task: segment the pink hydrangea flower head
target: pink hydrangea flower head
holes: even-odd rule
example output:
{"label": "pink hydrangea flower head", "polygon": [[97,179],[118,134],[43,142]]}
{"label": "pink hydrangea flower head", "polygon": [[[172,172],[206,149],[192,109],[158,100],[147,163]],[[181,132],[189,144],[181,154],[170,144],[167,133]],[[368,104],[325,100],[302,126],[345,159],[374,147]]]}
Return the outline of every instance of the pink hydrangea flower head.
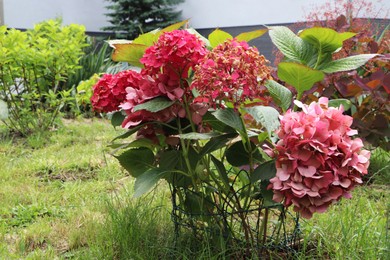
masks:
{"label": "pink hydrangea flower head", "polygon": [[157,84],[144,70],[139,73],[134,71],[129,71],[124,74],[122,78],[128,82],[126,89],[125,87],[126,95],[125,99],[119,107],[124,110],[132,111],[135,106],[153,98],[161,95],[163,93],[159,89]]}
{"label": "pink hydrangea flower head", "polygon": [[241,103],[247,99],[262,98],[264,90],[260,86],[264,81],[270,78],[270,68],[267,66],[268,62],[258,51],[255,47],[251,47],[244,41],[239,42],[235,39],[225,41],[225,42],[217,46],[203,58],[195,69],[194,80],[190,88],[194,88],[199,92],[200,96],[208,99],[210,104],[214,104],[221,101],[230,101],[234,103]]}
{"label": "pink hydrangea flower head", "polygon": [[325,212],[332,202],[337,201],[343,197],[351,198],[350,191],[358,184],[362,183],[362,176],[366,174],[369,164],[370,152],[363,149],[363,144],[360,138],[350,138],[358,132],[350,128],[352,121],[351,117],[343,114],[343,108],[328,107],[328,98],[320,98],[318,102],[312,102],[309,106],[297,101],[296,105],[301,108],[301,112],[288,111],[280,119],[280,127],[277,133],[280,139],[275,146],[276,158],[276,176],[270,180],[269,188],[273,188],[274,194],[273,199],[278,202],[283,202],[285,206],[293,205],[295,211],[300,212],[303,217],[310,218],[316,212]]}

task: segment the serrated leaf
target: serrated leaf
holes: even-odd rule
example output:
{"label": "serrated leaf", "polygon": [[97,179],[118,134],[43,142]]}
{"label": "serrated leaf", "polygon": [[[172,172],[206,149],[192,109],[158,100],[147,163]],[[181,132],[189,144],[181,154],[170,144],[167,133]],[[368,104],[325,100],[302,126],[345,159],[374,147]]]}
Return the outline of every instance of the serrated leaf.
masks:
{"label": "serrated leaf", "polygon": [[304,64],[309,64],[316,52],[315,48],[301,39],[301,38],[294,34],[289,28],[282,26],[273,26],[269,28],[269,35],[273,43],[282,53],[285,57],[292,61]]}
{"label": "serrated leaf", "polygon": [[111,119],[111,123],[114,127],[121,126],[123,121],[125,118],[125,116],[121,113],[123,112],[118,111],[113,114],[112,115]]}
{"label": "serrated leaf", "polygon": [[240,116],[236,113],[234,109],[228,108],[224,109],[222,109],[218,110],[211,114],[215,117],[215,118],[238,131],[240,133],[244,133],[245,129],[245,128],[242,121]]}
{"label": "serrated leaf", "polygon": [[252,31],[248,32],[245,32],[241,33],[235,37],[238,41],[244,41],[248,42],[252,40],[260,37],[265,34],[268,30],[266,29],[261,29]]}
{"label": "serrated leaf", "polygon": [[333,100],[329,100],[328,105],[330,107],[334,107],[339,108],[341,104],[342,105],[344,110],[345,111],[350,109],[352,105],[352,102],[350,100],[346,99],[331,99]]}
{"label": "serrated leaf", "polygon": [[136,198],[141,196],[147,192],[154,187],[163,176],[166,172],[158,168],[152,168],[137,177],[134,184],[134,192],[133,197]]}
{"label": "serrated leaf", "polygon": [[261,164],[257,167],[256,168],[250,176],[251,183],[254,183],[260,180],[268,180],[276,176],[276,170],[275,161],[269,161],[262,164]]}
{"label": "serrated leaf", "polygon": [[324,77],[324,73],[321,71],[313,69],[301,64],[286,62],[281,62],[278,66],[278,77],[282,80],[293,86],[298,92],[299,97],[303,92],[312,88],[314,83],[322,81]]}
{"label": "serrated leaf", "polygon": [[199,140],[207,140],[212,138],[213,137],[219,136],[221,134],[211,132],[209,133],[204,133],[190,132],[192,133],[181,134],[180,137],[182,139]]}
{"label": "serrated leaf", "polygon": [[258,161],[262,159],[262,156],[253,143],[250,143],[252,147],[252,154],[249,153],[245,148],[243,142],[239,141],[228,147],[228,148],[225,153],[226,157],[226,160],[233,166],[239,167],[241,166],[248,165],[250,164],[250,160],[252,159],[252,163],[255,163],[255,160]]}
{"label": "serrated leaf", "polygon": [[202,149],[199,154],[200,157],[204,157],[203,156],[219,149],[225,147],[228,141],[233,138],[237,136],[237,134],[235,133],[228,133],[230,134],[226,134],[211,138],[205,145]]}
{"label": "serrated leaf", "polygon": [[281,107],[283,111],[286,111],[290,106],[292,102],[292,94],[290,90],[284,86],[273,80],[268,80],[265,85],[276,104]]}
{"label": "serrated leaf", "polygon": [[319,49],[322,54],[327,52],[332,53],[342,47],[344,41],[356,35],[356,33],[349,32],[339,33],[332,29],[328,28],[315,27],[303,30],[299,35],[299,37],[306,41],[315,46]]}
{"label": "serrated leaf", "polygon": [[233,39],[233,36],[226,32],[219,29],[214,30],[210,35],[209,33],[208,39],[212,48],[213,48],[220,44],[224,42],[228,39]]}
{"label": "serrated leaf", "polygon": [[129,172],[131,176],[136,177],[137,177],[146,171],[153,165],[154,161],[154,156],[153,152],[149,149],[145,148],[139,148],[137,149],[130,149],[124,152],[118,156],[113,155],[119,161],[120,165],[124,168]]}
{"label": "serrated leaf", "polygon": [[114,43],[110,42],[110,46],[111,44],[114,48],[114,51],[112,55],[112,60],[117,61],[122,61],[127,62],[132,65],[138,67],[142,68],[144,66],[143,65],[140,61],[145,51],[148,47],[147,45],[134,43],[130,42],[131,43]]}
{"label": "serrated leaf", "polygon": [[361,54],[359,55],[351,56],[344,58],[332,61],[323,67],[321,70],[326,73],[332,73],[346,71],[353,70],[358,68],[363,65],[368,61],[378,55],[379,54]]}
{"label": "serrated leaf", "polygon": [[176,102],[163,97],[157,97],[146,102],[138,105],[134,107],[133,111],[135,112],[141,110],[146,110],[153,113],[158,112],[164,109],[169,107],[175,103]]}
{"label": "serrated leaf", "polygon": [[227,125],[220,121],[209,111],[208,110],[204,116],[203,115],[202,121],[206,124],[210,125],[213,130],[225,133],[230,133],[235,132],[235,129],[234,129],[228,125]]}
{"label": "serrated leaf", "polygon": [[279,112],[275,109],[271,107],[265,106],[257,106],[253,107],[250,107],[245,109],[251,116],[265,128],[269,134],[271,137],[271,133],[278,128],[280,124],[279,119]]}

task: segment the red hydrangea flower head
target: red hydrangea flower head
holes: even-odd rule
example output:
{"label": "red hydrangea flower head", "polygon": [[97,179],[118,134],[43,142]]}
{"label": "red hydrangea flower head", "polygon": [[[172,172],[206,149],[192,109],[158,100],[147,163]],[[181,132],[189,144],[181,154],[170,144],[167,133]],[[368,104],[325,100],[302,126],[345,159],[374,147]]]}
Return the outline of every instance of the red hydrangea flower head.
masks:
{"label": "red hydrangea flower head", "polygon": [[177,73],[188,71],[189,67],[194,67],[202,57],[206,56],[207,50],[203,41],[195,35],[185,30],[175,30],[170,32],[166,32],[161,35],[156,43],[147,49],[140,61],[144,64],[146,69],[155,69],[158,71],[163,67],[167,66],[177,71]]}
{"label": "red hydrangea flower head", "polygon": [[281,116],[280,127],[277,133],[280,139],[276,145],[276,176],[270,180],[271,183],[269,187],[273,189],[274,193],[273,199],[278,202],[283,202],[285,206],[294,205],[294,210],[301,213],[303,217],[309,218],[316,212],[325,212],[332,202],[337,201],[343,197],[350,198],[350,191],[358,184],[362,183],[362,176],[366,174],[369,163],[370,152],[361,148],[363,144],[360,138],[350,138],[358,132],[350,128],[353,118],[343,114],[343,109],[328,107],[328,98],[320,98],[318,102],[314,102],[309,105],[305,105],[298,101],[295,102],[302,110],[301,112],[287,111],[285,115]]}
{"label": "red hydrangea flower head", "polygon": [[104,74],[101,78],[93,87],[93,94],[91,98],[91,102],[94,110],[100,112],[108,112],[117,111],[120,104],[124,99],[126,95],[126,90],[125,92],[126,85],[120,84],[117,86],[113,81],[117,81],[116,76],[109,74]]}
{"label": "red hydrangea flower head", "polygon": [[262,98],[264,89],[259,86],[265,81],[270,78],[270,68],[267,66],[268,62],[258,51],[255,47],[251,47],[244,41],[240,42],[235,39],[228,40],[216,47],[203,58],[195,69],[194,80],[191,87],[197,89],[202,99],[207,98],[211,104],[220,101],[227,100],[235,103],[239,103],[247,99]]}
{"label": "red hydrangea flower head", "polygon": [[188,72],[190,68],[194,69],[195,65],[198,64],[199,60],[205,56],[208,51],[205,46],[205,43],[195,35],[185,30],[175,30],[173,31],[163,33],[159,38],[157,43],[147,49],[140,61],[144,64],[146,72],[153,77],[162,93],[172,100],[181,100],[182,96],[188,91],[188,84],[184,79],[188,79]]}

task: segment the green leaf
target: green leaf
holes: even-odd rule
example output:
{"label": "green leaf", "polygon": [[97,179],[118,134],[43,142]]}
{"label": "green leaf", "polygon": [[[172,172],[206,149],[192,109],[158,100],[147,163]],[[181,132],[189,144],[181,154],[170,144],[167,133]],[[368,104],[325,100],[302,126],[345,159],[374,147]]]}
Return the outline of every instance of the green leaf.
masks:
{"label": "green leaf", "polygon": [[279,112],[275,109],[271,107],[265,106],[253,106],[255,107],[250,107],[245,109],[257,122],[262,124],[262,126],[266,129],[270,137],[272,132],[278,128],[280,124],[279,119]]}
{"label": "green leaf", "polygon": [[138,131],[143,125],[139,125],[135,127],[131,129],[130,129],[126,132],[125,133],[118,136],[113,139],[112,142],[118,139],[124,139],[129,137]]}
{"label": "green leaf", "polygon": [[264,163],[258,166],[253,172],[250,177],[251,183],[254,183],[260,180],[268,180],[276,176],[276,170],[275,161],[272,160]]}
{"label": "green leaf", "polygon": [[134,188],[134,193],[132,197],[137,198],[144,194],[154,187],[163,176],[166,172],[158,168],[152,168],[137,177],[135,181]]}
{"label": "green leaf", "polygon": [[237,136],[237,134],[235,133],[228,133],[230,134],[226,134],[211,138],[210,141],[208,141],[202,149],[199,154],[200,158],[207,154],[208,154],[221,148],[225,147],[228,141],[233,138]]}
{"label": "green leaf", "polygon": [[208,133],[204,133],[190,132],[192,133],[181,134],[180,137],[182,139],[199,140],[207,140],[212,138],[213,137],[219,136],[220,134],[213,132]]}
{"label": "green leaf", "polygon": [[281,62],[278,66],[278,77],[282,80],[293,86],[298,92],[299,97],[303,92],[312,88],[314,83],[322,81],[324,77],[324,73],[320,71],[312,69],[304,65],[299,64],[295,63],[285,62]]}
{"label": "green leaf", "polygon": [[209,33],[208,39],[212,48],[213,48],[220,44],[224,42],[228,39],[233,39],[233,36],[226,32],[219,29],[214,30],[210,35]]}
{"label": "green leaf", "polygon": [[111,118],[111,123],[114,127],[121,126],[123,121],[125,118],[125,116],[121,113],[123,112],[118,111],[114,113]]}
{"label": "green leaf", "polygon": [[316,52],[315,48],[303,40],[292,32],[289,28],[282,26],[273,26],[269,28],[269,33],[271,40],[276,47],[280,50],[285,57],[292,61],[300,63],[307,64],[312,60]]}
{"label": "green leaf", "polygon": [[267,189],[267,188],[270,183],[268,180],[262,180],[260,184],[260,188],[261,194],[263,198],[263,202],[262,206],[265,207],[273,207],[278,206],[282,207],[282,204],[273,201],[273,194],[274,194],[272,189]]}
{"label": "green leaf", "polygon": [[159,35],[156,31],[153,31],[139,35],[136,39],[134,39],[132,43],[135,44],[140,44],[148,46],[152,46],[158,39]]}
{"label": "green leaf", "polygon": [[127,62],[132,65],[138,67],[143,67],[143,65],[140,61],[140,60],[144,54],[145,50],[149,47],[147,45],[134,43],[129,42],[123,43],[117,40],[113,41],[109,41],[110,45],[114,47],[114,51],[112,55],[112,60],[117,61],[122,61]]}
{"label": "green leaf", "polygon": [[134,112],[141,110],[146,110],[153,113],[158,112],[164,109],[169,107],[175,103],[175,101],[170,100],[164,97],[158,97],[138,105],[134,107]]}
{"label": "green leaf", "polygon": [[229,181],[228,177],[227,172],[223,163],[215,157],[211,155],[211,159],[216,168],[219,175],[226,188],[229,189]]}
{"label": "green leaf", "polygon": [[213,130],[216,131],[227,133],[230,132],[230,133],[235,132],[235,129],[218,120],[210,111],[207,111],[205,115],[203,116],[202,121],[206,124],[210,125]]}
{"label": "green leaf", "polygon": [[341,48],[344,40],[348,39],[356,35],[356,33],[349,32],[339,33],[332,29],[328,28],[316,27],[303,30],[299,35],[302,39],[317,47],[320,51],[320,53],[325,53],[327,52],[332,53]]}
{"label": "green leaf", "polygon": [[227,109],[220,109],[212,113],[215,117],[217,119],[227,125],[233,128],[239,132],[241,134],[245,132],[245,128],[242,121],[240,117],[235,111],[236,110],[229,108],[225,108]]}
{"label": "green leaf", "polygon": [[167,151],[162,151],[162,152],[158,154],[160,159],[159,162],[159,166],[161,169],[168,170],[174,170],[176,166],[178,163],[178,158],[181,156],[180,151],[174,150],[165,150]]}
{"label": "green leaf", "polygon": [[283,111],[285,111],[290,107],[292,100],[292,94],[290,90],[277,82],[273,80],[268,80],[265,85],[276,104],[281,107]]}
{"label": "green leaf", "polygon": [[251,142],[252,150],[252,156],[245,148],[243,142],[240,141],[235,143],[229,147],[226,151],[226,158],[229,163],[233,166],[239,167],[245,165],[249,165],[250,163],[251,158],[252,158],[252,162],[253,164],[256,160],[258,161],[262,159],[262,157],[256,146],[252,143]]}
{"label": "green leaf", "polygon": [[248,42],[252,40],[260,37],[265,34],[268,30],[266,29],[258,29],[260,30],[256,30],[248,32],[244,32],[240,34],[235,37],[238,41],[244,41]]}
{"label": "green leaf", "polygon": [[124,152],[118,156],[113,155],[119,161],[120,165],[124,168],[129,172],[131,176],[136,177],[137,177],[146,171],[151,168],[154,162],[154,156],[153,152],[149,149],[145,148],[139,148],[137,149],[130,149]]}
{"label": "green leaf", "polygon": [[368,61],[378,55],[379,54],[359,54],[361,55],[357,55],[331,61],[331,62],[323,66],[322,71],[326,73],[332,73],[346,71],[353,70],[358,68],[363,65]]}
{"label": "green leaf", "polygon": [[329,100],[328,106],[330,107],[334,107],[339,108],[341,104],[342,105],[344,109],[344,111],[346,111],[350,109],[352,105],[352,102],[350,100],[346,99],[331,99],[333,100]]}

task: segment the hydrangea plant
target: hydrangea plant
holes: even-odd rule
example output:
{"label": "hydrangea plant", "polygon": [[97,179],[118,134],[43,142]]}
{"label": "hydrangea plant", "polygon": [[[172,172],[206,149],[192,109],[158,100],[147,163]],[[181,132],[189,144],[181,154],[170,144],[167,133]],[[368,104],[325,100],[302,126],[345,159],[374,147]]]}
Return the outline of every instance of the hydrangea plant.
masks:
{"label": "hydrangea plant", "polygon": [[[290,206],[304,218],[310,218],[316,212],[324,212],[334,202],[344,197],[351,198],[350,191],[362,181],[362,175],[367,174],[370,152],[363,149],[362,140],[352,137],[358,133],[351,128],[352,118],[342,112],[349,104],[343,100],[329,100],[318,96],[318,100],[306,105],[299,100],[304,92],[310,90],[314,83],[321,81],[325,74],[357,68],[376,55],[361,55],[334,60],[331,54],[340,49],[344,40],[355,36],[350,33],[341,34],[326,28],[310,28],[297,35],[284,27],[271,27],[266,30],[258,30],[234,36],[217,29],[206,39],[192,29],[180,29],[187,21],[166,28],[141,35],[133,41],[123,42],[111,41],[114,48],[113,60],[126,61],[141,69],[123,71],[115,75],[104,75],[93,88],[92,106],[100,112],[113,112],[112,122],[115,127],[120,125],[129,131],[113,140],[114,155],[128,172],[136,178],[134,196],[138,197],[147,192],[163,179],[170,185],[176,218],[183,219],[183,215],[187,216],[186,222],[196,229],[207,227],[213,235],[218,234],[231,243],[244,240],[248,246],[269,243],[269,233],[282,234],[285,214]],[[273,69],[256,48],[249,45],[249,41],[268,31],[274,43],[286,57],[277,70],[278,80],[272,76]],[[269,209],[276,209],[282,213],[274,220]]]}

